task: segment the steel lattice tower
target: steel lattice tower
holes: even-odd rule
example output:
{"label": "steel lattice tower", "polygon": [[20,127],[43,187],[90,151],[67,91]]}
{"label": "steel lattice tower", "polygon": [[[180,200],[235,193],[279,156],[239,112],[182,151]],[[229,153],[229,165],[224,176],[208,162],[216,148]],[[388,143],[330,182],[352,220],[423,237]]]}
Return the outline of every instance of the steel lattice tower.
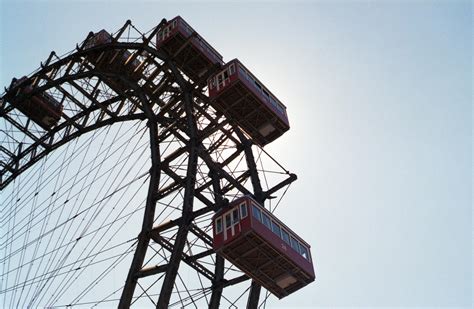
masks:
{"label": "steel lattice tower", "polygon": [[[1,99],[2,143],[0,147],[1,167],[1,190],[7,189],[23,173],[61,147],[88,133],[121,123],[145,122],[149,141],[149,169],[147,175],[147,190],[140,231],[135,237],[129,273],[118,280],[126,282],[118,294],[120,308],[129,308],[139,298],[149,299],[157,308],[203,302],[211,308],[219,308],[226,289],[238,285],[242,292],[250,286],[246,301],[248,308],[256,308],[259,303],[260,287],[257,283],[245,284],[249,277],[236,271],[229,271],[230,267],[212,248],[212,238],[209,234],[210,216],[227,204],[232,197],[249,194],[262,203],[271,198],[282,197],[286,189],[296,178],[270,157],[264,150],[257,146],[230,120],[214,109],[206,93],[206,81],[218,68],[210,67],[201,80],[194,82],[182,74],[170,55],[156,47],[153,39],[165,21],[146,33],[141,33],[129,21],[113,35],[112,43],[85,50],[84,43],[78,44],[75,50],[59,58],[53,51],[50,56],[30,78],[33,82],[34,90],[30,96],[46,91],[64,105],[63,115],[58,125],[49,130],[42,129],[16,110],[10,103],[10,92],[6,91]],[[120,57],[110,58],[108,66],[96,67],[90,59],[100,53],[113,51],[117,54],[126,50],[132,54],[131,62],[139,60],[142,74],[138,81],[124,72],[108,69],[121,61]],[[196,273],[203,287],[199,294],[194,294],[180,274],[183,268],[190,269]],[[261,180],[267,169],[261,165],[262,157],[279,169],[278,177]],[[175,214],[170,221],[162,221],[168,208]],[[186,298],[178,295],[183,286],[188,290]],[[12,291],[2,285],[2,292],[5,296]],[[118,63],[126,68],[128,63]]]}

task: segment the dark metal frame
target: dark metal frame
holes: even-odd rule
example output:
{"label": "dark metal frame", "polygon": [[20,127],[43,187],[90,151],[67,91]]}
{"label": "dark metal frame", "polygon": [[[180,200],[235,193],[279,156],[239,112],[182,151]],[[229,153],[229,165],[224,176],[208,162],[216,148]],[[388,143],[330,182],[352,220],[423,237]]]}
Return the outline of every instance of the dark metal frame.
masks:
{"label": "dark metal frame", "polygon": [[[141,231],[119,304],[119,308],[130,308],[138,280],[145,277],[165,273],[156,307],[164,309],[168,306],[181,262],[185,263],[212,282],[212,291],[209,307],[218,309],[224,288],[250,279],[245,275],[230,279],[224,279],[224,259],[216,254],[214,270],[210,269],[198,260],[213,254],[212,239],[204,230],[193,223],[195,218],[217,211],[229,202],[223,197],[229,191],[236,190],[244,194],[252,194],[261,204],[274,193],[296,180],[296,175],[288,173],[288,178],[264,192],[262,187],[252,148],[253,144],[238,128],[213,109],[202,88],[205,83],[186,80],[175,65],[172,58],[163,51],[155,49],[152,43],[154,35],[166,21],[164,19],[159,25],[140,41],[131,43],[120,41],[121,37],[132,24],[128,21],[115,35],[112,43],[85,51],[78,45],[75,51],[63,58],[58,58],[53,52],[39,70],[30,77],[35,87],[30,96],[45,91],[55,91],[62,95],[62,99],[75,106],[75,113],[64,114],[59,124],[50,130],[32,132],[30,120],[23,123],[16,118],[13,104],[0,105],[0,116],[32,141],[28,145],[19,142],[14,148],[0,147],[1,159],[0,166],[1,190],[22,173],[52,151],[79,136],[104,126],[123,121],[147,120],[150,140],[151,164],[148,192]],[[142,57],[142,61],[153,68],[153,72],[148,73],[147,80],[141,85],[124,75],[98,69],[86,61],[89,54],[111,50],[126,49],[133,52],[133,57]],[[185,189],[180,218],[159,226],[153,226],[157,201],[181,189]],[[146,253],[152,241],[172,253],[167,264],[147,268],[144,264]],[[131,91],[114,91],[114,97],[101,101],[96,99],[99,86],[111,80],[118,80]],[[210,249],[191,255],[184,253],[185,243],[190,233],[208,245]],[[245,157],[247,171],[238,177],[231,175],[225,168],[241,155]],[[160,155],[160,143],[171,136],[184,145],[165,157]],[[210,154],[226,142],[235,144],[235,151],[221,160],[214,160]],[[170,167],[170,162],[187,153],[186,176],[182,177]],[[261,288],[256,282],[252,282],[247,305],[248,308],[257,308]],[[204,183],[197,183],[197,171],[199,160],[209,168],[209,176]],[[162,232],[178,227],[174,243],[163,237]],[[91,89],[84,89],[79,81],[83,79],[96,80],[97,84]],[[65,88],[66,84],[78,91],[87,101],[86,105]],[[210,146],[205,146],[203,141],[212,135],[218,136]],[[172,180],[171,184],[160,188],[160,181],[164,176]],[[157,76],[161,76],[153,94],[148,90]],[[202,128],[198,128],[197,117],[206,118],[207,124]],[[213,190],[214,200],[209,199],[202,193],[206,190]],[[205,206],[199,209],[193,209],[195,198]],[[0,99],[9,103],[11,88]],[[204,78],[208,77],[217,69],[211,66]],[[247,179],[251,180],[252,190],[244,186]],[[160,97],[165,93],[169,96],[166,101]]]}

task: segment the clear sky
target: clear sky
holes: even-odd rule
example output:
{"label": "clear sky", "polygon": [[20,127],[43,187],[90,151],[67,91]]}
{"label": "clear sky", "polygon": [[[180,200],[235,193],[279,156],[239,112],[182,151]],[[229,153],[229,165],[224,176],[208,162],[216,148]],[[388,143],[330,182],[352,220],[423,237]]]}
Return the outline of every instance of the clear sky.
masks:
{"label": "clear sky", "polygon": [[365,306],[426,306],[471,307],[472,301],[472,6],[470,1],[216,1],[0,1],[0,88],[9,85],[11,78],[29,74],[54,50],[59,54],[69,51],[91,31],[106,29],[114,32],[129,18],[142,31],[150,29],[162,19],[181,15],[228,60],[238,57],[288,108],[291,130],[266,149],[300,178],[291,188],[276,214],[311,244],[317,277],[314,283],[280,302],[272,301],[272,307]]}

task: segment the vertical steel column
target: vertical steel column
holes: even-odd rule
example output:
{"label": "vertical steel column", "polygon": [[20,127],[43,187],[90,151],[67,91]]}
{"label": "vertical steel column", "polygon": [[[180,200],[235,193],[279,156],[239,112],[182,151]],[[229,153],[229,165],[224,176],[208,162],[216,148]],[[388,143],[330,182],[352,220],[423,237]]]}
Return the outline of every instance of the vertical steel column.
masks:
{"label": "vertical steel column", "polygon": [[252,280],[249,297],[247,303],[247,308],[251,309],[255,309],[258,307],[259,297],[260,295],[261,287],[256,281]]}
{"label": "vertical steel column", "polygon": [[254,192],[255,198],[258,202],[263,204],[264,200],[264,196],[263,191],[259,177],[255,160],[251,146],[252,146],[252,142],[245,138],[242,133],[244,151],[247,165],[249,169],[252,185]]}
{"label": "vertical steel column", "polygon": [[168,265],[169,265],[164,279],[156,308],[163,309],[168,307],[171,295],[178,271],[190,224],[192,220],[192,214],[194,193],[198,159],[198,131],[193,112],[193,98],[189,89],[184,92],[184,103],[187,121],[189,140],[188,144],[189,154],[185,186],[182,214],[182,219],[176,237],[172,253]]}
{"label": "vertical steel column", "polygon": [[[242,142],[244,147],[244,151],[246,159],[246,162],[250,172],[250,176],[256,200],[263,205],[264,200],[264,196],[260,180],[258,174],[257,168],[252,150],[252,142],[245,137],[240,130],[236,130],[237,135]],[[248,309],[257,309],[258,305],[261,287],[258,283],[252,280],[247,306]]]}
{"label": "vertical steel column", "polygon": [[148,118],[148,123],[150,139],[151,157],[150,179],[145,208],[141,232],[138,237],[138,242],[125,284],[118,307],[119,308],[129,308],[132,301],[133,296],[137,281],[136,274],[142,267],[150,239],[148,232],[152,230],[156,203],[156,193],[158,190],[160,180],[161,168],[161,162],[159,144],[157,141],[158,135],[158,127],[154,114],[141,90],[135,85],[128,85],[138,92],[143,107]]}
{"label": "vertical steel column", "polygon": [[220,302],[223,290],[223,285],[219,283],[223,280],[224,276],[224,264],[225,262],[223,257],[219,255],[216,255],[216,261],[214,278],[213,283],[213,289],[210,301],[209,308],[211,309],[215,309],[219,308],[220,304]]}
{"label": "vertical steel column", "polygon": [[[209,309],[217,309],[219,308],[221,296],[222,296],[223,286],[219,284],[224,277],[224,264],[225,262],[222,256],[216,254],[216,262],[214,274],[213,287],[212,293],[209,305]],[[216,211],[220,210],[224,206],[224,202],[222,197],[222,193],[219,174],[217,170],[211,170],[210,175],[212,182],[213,189],[215,197]]]}

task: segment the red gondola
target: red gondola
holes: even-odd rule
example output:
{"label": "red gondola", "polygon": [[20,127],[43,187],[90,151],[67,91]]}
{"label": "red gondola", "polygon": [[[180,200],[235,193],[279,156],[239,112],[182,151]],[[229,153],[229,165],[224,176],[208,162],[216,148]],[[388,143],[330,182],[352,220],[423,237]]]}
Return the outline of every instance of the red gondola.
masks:
{"label": "red gondola", "polygon": [[[10,87],[10,91],[14,87],[18,87],[16,92],[15,92],[10,100],[11,104],[36,123],[41,127],[46,130],[50,129],[58,123],[61,117],[63,109],[63,105],[46,92],[39,93],[32,96],[27,96],[33,91],[33,87],[27,77],[24,76],[18,80],[14,78]],[[25,95],[25,99],[18,100],[15,98],[19,95]]]}
{"label": "red gondola", "polygon": [[215,108],[233,120],[244,130],[248,133],[257,144],[263,146],[275,140],[289,129],[289,123],[286,111],[286,107],[246,68],[242,64],[239,60],[235,59],[226,64],[222,71],[211,77],[208,82],[209,96]]}
{"label": "red gondola", "polygon": [[166,24],[157,34],[157,47],[165,50],[173,59],[179,68],[189,77],[194,81],[199,81],[208,69],[215,65],[221,66],[224,64],[222,56],[206,41],[183,19],[178,15]]}
{"label": "red gondola", "polygon": [[[114,73],[125,74],[130,79],[135,82],[139,80],[142,76],[140,68],[141,62],[136,58],[132,60],[132,55],[129,51],[121,49],[109,49],[90,53],[87,59],[98,68],[105,72],[109,71]],[[104,29],[92,35],[87,41],[84,46],[84,50],[90,49],[105,44],[112,43],[113,39],[111,35]],[[117,78],[109,78],[106,82],[114,89],[121,91],[125,91],[128,87]]]}
{"label": "red gondola", "polygon": [[214,250],[236,266],[268,290],[279,298],[283,298],[315,280],[315,274],[310,252],[310,246],[267,210],[249,196],[244,196],[229,204],[229,207],[222,210],[215,214],[213,218],[213,244]]}

